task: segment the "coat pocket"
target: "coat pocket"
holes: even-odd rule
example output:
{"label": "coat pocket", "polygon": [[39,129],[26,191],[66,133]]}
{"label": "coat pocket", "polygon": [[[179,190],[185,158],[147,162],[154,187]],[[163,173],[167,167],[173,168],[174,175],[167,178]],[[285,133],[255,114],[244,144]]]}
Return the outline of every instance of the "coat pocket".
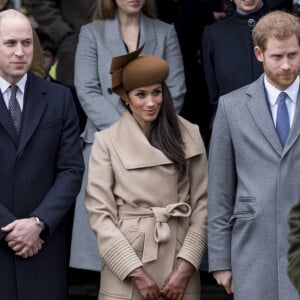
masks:
{"label": "coat pocket", "polygon": [[253,197],[241,197],[236,201],[233,214],[228,222],[233,223],[238,219],[242,220],[243,219],[251,219],[255,218],[256,214],[256,199]]}

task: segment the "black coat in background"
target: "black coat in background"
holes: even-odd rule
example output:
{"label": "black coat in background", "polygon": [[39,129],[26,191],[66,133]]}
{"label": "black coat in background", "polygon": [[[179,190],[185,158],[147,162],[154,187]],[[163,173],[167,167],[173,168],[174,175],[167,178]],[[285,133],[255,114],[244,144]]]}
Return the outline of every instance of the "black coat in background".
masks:
{"label": "black coat in background", "polygon": [[0,220],[0,228],[17,219],[38,216],[47,224],[47,228],[42,235],[44,242],[43,247],[37,255],[25,259],[16,255],[8,246],[4,239],[6,234],[0,231],[0,300],[67,300],[65,229],[65,216],[72,205],[80,189],[83,171],[84,167],[80,142],[78,120],[71,92],[64,86],[49,82],[30,73],[26,85],[24,99],[24,106],[22,114],[22,128],[18,139],[6,105],[0,92]]}
{"label": "black coat in background", "polygon": [[262,63],[257,60],[254,53],[254,46],[252,41],[251,32],[258,19],[268,12],[265,5],[259,10],[253,14],[245,15],[241,15],[236,12],[231,16],[206,27],[203,34],[202,41],[203,60],[206,80],[208,88],[213,114],[216,110],[219,97],[242,86],[250,83],[258,78],[262,74],[263,70]]}
{"label": "black coat in background", "polygon": [[158,17],[166,22],[174,24],[177,32],[183,58],[187,91],[182,109],[180,115],[192,122],[199,125],[201,133],[205,143],[207,143],[207,139],[209,127],[210,117],[209,98],[206,84],[204,76],[204,70],[201,55],[201,38],[205,26],[214,22],[213,16],[210,4],[208,0],[157,0]]}

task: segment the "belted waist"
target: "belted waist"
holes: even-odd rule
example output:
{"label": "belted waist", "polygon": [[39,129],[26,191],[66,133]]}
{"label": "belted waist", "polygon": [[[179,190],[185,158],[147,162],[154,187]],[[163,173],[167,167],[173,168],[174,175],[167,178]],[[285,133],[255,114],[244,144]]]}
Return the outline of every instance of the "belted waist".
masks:
{"label": "belted waist", "polygon": [[173,203],[175,204],[170,204],[165,207],[136,208],[128,205],[119,206],[118,215],[119,213],[119,219],[122,220],[136,218],[155,218],[155,224],[154,229],[151,233],[151,231],[146,229],[145,236],[143,254],[142,261],[143,263],[152,261],[157,259],[158,249],[158,244],[161,243],[168,242],[171,237],[171,233],[170,228],[168,222],[170,218],[175,217],[189,217],[192,211],[190,205],[186,203]]}

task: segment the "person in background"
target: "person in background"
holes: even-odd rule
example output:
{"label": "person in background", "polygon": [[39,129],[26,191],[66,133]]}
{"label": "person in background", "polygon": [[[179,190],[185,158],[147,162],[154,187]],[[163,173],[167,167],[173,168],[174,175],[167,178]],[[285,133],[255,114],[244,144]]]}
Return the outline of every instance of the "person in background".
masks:
{"label": "person in background", "polygon": [[84,168],[80,142],[78,120],[70,91],[61,85],[48,82],[29,71],[33,57],[33,31],[29,19],[23,14],[11,8],[0,13],[0,87],[1,91],[0,108],[0,154],[0,266],[0,294],[2,299],[17,300],[29,299],[58,300],[67,299],[65,231],[64,218],[79,192]]}
{"label": "person in background", "polygon": [[[38,26],[35,30],[36,32],[41,46],[43,58],[43,65],[45,74],[45,78],[50,81],[58,83],[63,84],[57,80],[51,77],[50,71],[53,66],[57,61],[57,50],[56,46],[54,42],[48,34],[41,29]],[[64,84],[64,85],[68,87],[71,91],[73,96],[77,112],[79,118],[79,122],[80,132],[83,132],[86,122],[86,116],[84,112],[78,99],[75,87]]]}
{"label": "person in background", "polygon": [[[207,143],[209,134],[210,116],[209,98],[206,84],[204,76],[204,71],[201,54],[201,40],[195,37],[202,36],[203,30],[206,25],[214,22],[212,10],[207,0],[166,0],[164,1],[156,0],[158,18],[175,26],[182,54],[186,81],[186,92],[183,106],[179,114],[193,123],[198,124],[200,129],[201,135],[206,145]],[[192,34],[187,34],[188,31]]]}
{"label": "person in background", "polygon": [[76,46],[78,41],[78,37],[81,26],[88,23],[91,19],[92,14],[96,1],[96,0],[46,0],[30,0],[28,4],[28,8],[37,24],[44,31],[49,34],[51,38],[55,43],[58,50],[58,59],[56,73],[56,79],[60,82],[74,87],[74,62]]}
{"label": "person in background", "polygon": [[287,271],[288,263],[288,215],[291,208],[300,198],[299,180],[300,132],[299,76],[300,66],[300,24],[298,18],[286,12],[276,11],[263,16],[256,24],[252,32],[255,55],[263,65],[264,73],[254,82],[221,97],[213,125],[209,156],[208,223],[208,246],[209,268],[218,283],[224,287],[228,293],[234,293],[234,300],[256,299],[273,300],[291,300],[300,299],[298,293],[289,280]]}
{"label": "person in background", "polygon": [[[118,96],[112,92],[111,82],[109,73],[112,57],[132,52],[144,43],[143,53],[160,56],[168,62],[170,67],[170,75],[166,81],[171,93],[175,110],[179,113],[183,103],[186,89],[183,63],[178,40],[174,27],[155,18],[155,0],[126,1],[122,0],[99,0],[96,12],[97,17],[95,21],[82,26],[77,47],[75,61],[75,84],[79,100],[87,116],[87,124],[82,134],[84,159],[87,167],[89,157],[95,133],[109,127],[119,119],[124,108],[120,103]],[[70,263],[70,267],[81,269],[99,271],[101,267],[101,259],[99,255],[95,236],[90,227],[86,210],[84,204],[87,175],[88,170],[86,169],[81,191],[76,200],[73,228]]]}
{"label": "person in background", "polygon": [[252,41],[251,34],[253,28],[256,23],[262,16],[268,12],[267,6],[260,0],[247,1],[243,0],[234,0],[236,8],[231,16],[219,21],[205,27],[202,37],[202,52],[205,77],[209,94],[211,107],[211,114],[213,119],[217,108],[219,97],[225,94],[252,82],[258,78],[263,72],[262,64],[256,58],[253,50],[254,46]]}
{"label": "person in background", "polygon": [[198,268],[206,249],[207,177],[207,161],[205,149],[198,126],[176,115],[173,105],[172,97],[166,83],[169,72],[169,64],[160,57],[151,55],[139,56],[143,47],[126,55],[116,57],[112,59],[110,71],[112,75],[112,89],[120,98],[125,109],[119,121],[109,128],[96,133],[89,164],[89,168],[86,198],[86,205],[91,226],[96,234],[100,254],[103,261],[99,299],[162,299],[200,299],[200,278]]}

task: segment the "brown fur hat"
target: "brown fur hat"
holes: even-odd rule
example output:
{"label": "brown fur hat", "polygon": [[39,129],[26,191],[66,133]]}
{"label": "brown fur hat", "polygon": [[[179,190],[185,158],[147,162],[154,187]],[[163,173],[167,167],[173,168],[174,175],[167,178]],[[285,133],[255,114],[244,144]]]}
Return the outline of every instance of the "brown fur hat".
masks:
{"label": "brown fur hat", "polygon": [[112,76],[112,89],[124,102],[128,101],[128,97],[127,93],[133,89],[158,83],[160,83],[166,80],[169,74],[169,66],[167,62],[160,57],[151,55],[139,56],[144,46],[144,45],[135,51],[125,55],[114,57],[111,64],[110,73]]}

